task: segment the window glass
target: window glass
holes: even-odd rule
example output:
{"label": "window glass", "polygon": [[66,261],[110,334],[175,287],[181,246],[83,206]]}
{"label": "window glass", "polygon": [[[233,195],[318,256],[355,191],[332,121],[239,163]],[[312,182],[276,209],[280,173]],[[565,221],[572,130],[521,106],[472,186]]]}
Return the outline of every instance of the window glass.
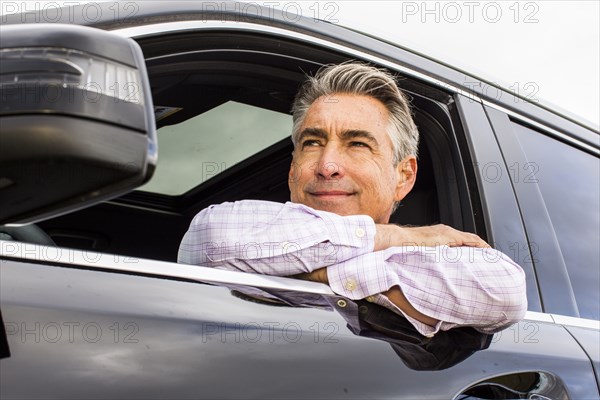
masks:
{"label": "window glass", "polygon": [[515,124],[514,129],[529,162],[527,166],[521,166],[518,170],[524,175],[520,177],[525,181],[537,182],[555,231],[573,288],[581,317],[595,319],[600,319],[600,255],[599,247],[600,239],[600,160],[596,157],[523,126]]}
{"label": "window glass", "polygon": [[163,127],[158,130],[159,154],[157,168],[151,180],[139,190],[170,195],[179,195],[187,191],[267,147],[291,135],[292,116],[248,105],[230,101],[202,114],[178,124]]}

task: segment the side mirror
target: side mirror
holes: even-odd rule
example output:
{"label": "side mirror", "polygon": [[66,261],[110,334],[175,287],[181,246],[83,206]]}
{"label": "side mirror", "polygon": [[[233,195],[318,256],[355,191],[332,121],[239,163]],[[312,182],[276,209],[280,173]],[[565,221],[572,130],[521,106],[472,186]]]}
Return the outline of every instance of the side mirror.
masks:
{"label": "side mirror", "polygon": [[50,24],[0,25],[0,225],[31,223],[76,210],[125,193],[149,180],[155,168],[157,156],[157,142],[152,100],[143,54],[136,41],[94,28],[71,25]]}

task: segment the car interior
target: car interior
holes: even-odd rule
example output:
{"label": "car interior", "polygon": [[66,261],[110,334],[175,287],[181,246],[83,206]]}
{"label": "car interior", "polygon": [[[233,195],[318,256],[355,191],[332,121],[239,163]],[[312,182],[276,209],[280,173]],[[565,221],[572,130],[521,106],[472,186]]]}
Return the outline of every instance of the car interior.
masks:
{"label": "car interior", "polygon": [[[153,180],[173,181],[181,174],[190,177],[183,189],[178,191],[161,190],[159,184],[146,186],[120,197],[76,212],[40,222],[39,226],[58,246],[176,262],[179,243],[195,214],[211,204],[244,199],[258,199],[282,202],[289,201],[288,177],[293,147],[288,132],[265,144],[258,139],[267,128],[256,131],[238,121],[239,115],[227,115],[223,119],[233,132],[250,132],[246,143],[259,142],[257,150],[204,177],[194,164],[186,164],[183,159],[210,154],[214,147],[203,149],[203,143],[218,143],[226,139],[223,152],[227,153],[239,139],[223,135],[220,122],[196,131],[189,121],[199,119],[226,104],[237,104],[278,115],[291,121],[290,110],[294,95],[307,74],[312,74],[322,65],[357,58],[310,44],[274,36],[234,32],[189,32],[139,39],[145,56],[156,110],[159,145],[159,163]],[[397,74],[399,86],[410,96],[416,123],[421,134],[416,185],[394,214],[391,222],[407,225],[426,225],[442,223],[486,237],[476,192],[467,182],[473,182],[470,169],[463,166],[469,162],[467,147],[451,95],[416,79]],[[180,154],[161,142],[175,142],[184,136],[202,151]],[[174,160],[175,169],[159,179],[162,158]],[[220,156],[215,152],[207,161],[217,162]],[[36,241],[30,238],[20,239],[12,232],[14,240]]]}

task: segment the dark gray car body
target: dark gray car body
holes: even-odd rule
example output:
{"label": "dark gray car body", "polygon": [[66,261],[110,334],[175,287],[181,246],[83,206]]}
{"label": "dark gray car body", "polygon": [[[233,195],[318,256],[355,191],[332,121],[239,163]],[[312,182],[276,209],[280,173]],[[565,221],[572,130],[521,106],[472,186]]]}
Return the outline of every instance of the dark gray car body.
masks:
{"label": "dark gray car body", "polygon": [[[579,300],[561,250],[560,235],[545,205],[548,200],[536,182],[517,181],[510,167],[528,162],[514,124],[517,123],[588,156],[598,158],[598,132],[578,122],[507,94],[501,98],[489,98],[482,89],[488,83],[390,44],[341,27],[303,17],[290,20],[289,15],[263,8],[261,15],[241,12],[233,6],[214,10],[205,3],[179,2],[136,4],[128,18],[115,18],[113,3],[106,4],[100,19],[83,18],[80,8],[62,14],[56,21],[116,30],[136,39],[147,53],[150,77],[160,75],[160,57],[190,50],[160,48],[152,41],[175,35],[265,36],[274,39],[259,51],[276,53],[278,42],[283,56],[301,58],[319,64],[327,53],[362,59],[395,70],[408,77],[409,90],[422,94],[434,109],[439,106],[457,134],[456,149],[450,155],[466,190],[458,185],[459,210],[440,218],[459,228],[475,231],[514,258],[527,272],[529,311],[525,320],[493,336],[480,350],[441,370],[430,364],[422,371],[397,353],[388,341],[352,333],[342,315],[348,304],[322,285],[282,278],[264,277],[178,265],[165,257],[146,255],[134,237],[147,241],[148,255],[153,251],[151,231],[167,243],[177,242],[190,217],[206,205],[182,198],[166,206],[135,196],[90,211],[81,218],[114,224],[115,219],[138,213],[148,223],[128,241],[113,239],[128,244],[102,252],[2,241],[0,305],[10,355],[0,361],[1,398],[45,397],[76,398],[462,398],[461,393],[478,384],[494,396],[510,393],[517,398],[599,398],[600,328],[597,318],[581,318]],[[231,286],[314,294],[332,307],[283,307],[232,295]],[[157,215],[142,212],[153,207],[165,214],[179,212],[178,231]],[[39,22],[32,16],[3,16],[3,23]],[[598,188],[593,173],[579,178]],[[490,164],[499,170],[501,177],[486,175]],[[304,48],[291,54],[285,49],[290,43]],[[306,49],[312,48],[320,54],[311,60]],[[48,221],[44,229],[57,228],[59,222]],[[597,218],[598,209],[585,211]],[[68,218],[59,223],[75,226]]]}

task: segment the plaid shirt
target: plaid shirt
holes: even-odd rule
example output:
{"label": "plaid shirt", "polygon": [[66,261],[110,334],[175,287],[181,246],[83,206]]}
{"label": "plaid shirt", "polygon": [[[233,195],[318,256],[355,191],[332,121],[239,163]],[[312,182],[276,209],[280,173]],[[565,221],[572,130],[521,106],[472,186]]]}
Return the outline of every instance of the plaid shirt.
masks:
{"label": "plaid shirt", "polygon": [[[497,332],[522,319],[527,308],[524,271],[507,256],[495,249],[466,247],[419,247],[415,246],[393,247],[380,251],[373,251],[376,227],[371,217],[362,215],[343,216],[290,202],[284,204],[264,201],[247,200],[210,206],[194,218],[180,245],[178,262],[230,270],[281,276],[293,275],[326,267],[330,287],[336,293],[353,300],[365,299],[405,316],[422,335],[431,336],[439,330],[446,330],[458,326],[471,326],[484,333]],[[397,285],[407,299],[419,312],[440,321],[434,326],[429,326],[406,315],[381,293]]]}

